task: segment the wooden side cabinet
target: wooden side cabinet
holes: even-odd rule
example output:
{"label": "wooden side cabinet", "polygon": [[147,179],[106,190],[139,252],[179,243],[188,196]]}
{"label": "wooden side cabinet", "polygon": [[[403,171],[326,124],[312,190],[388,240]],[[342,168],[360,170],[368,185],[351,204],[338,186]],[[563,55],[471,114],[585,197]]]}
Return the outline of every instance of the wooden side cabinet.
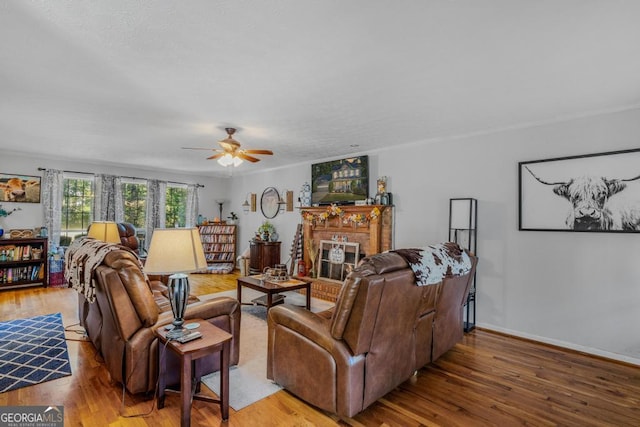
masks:
{"label": "wooden side cabinet", "polygon": [[252,274],[261,274],[266,267],[274,267],[275,265],[280,263],[280,250],[281,242],[250,241],[250,243],[250,250],[249,273]]}
{"label": "wooden side cabinet", "polygon": [[48,247],[46,238],[26,238],[24,239],[0,239],[0,290],[42,285],[48,287]]}

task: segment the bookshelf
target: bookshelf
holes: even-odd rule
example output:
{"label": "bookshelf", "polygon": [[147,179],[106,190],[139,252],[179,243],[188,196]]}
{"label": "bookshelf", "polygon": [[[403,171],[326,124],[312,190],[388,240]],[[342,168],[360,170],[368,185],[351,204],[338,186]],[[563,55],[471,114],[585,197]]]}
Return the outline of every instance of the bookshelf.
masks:
{"label": "bookshelf", "polygon": [[48,284],[48,250],[46,238],[25,238],[23,239],[0,239],[0,290],[11,289],[41,285],[47,288]]}
{"label": "bookshelf", "polygon": [[236,225],[218,224],[210,225],[202,225],[198,226],[205,255],[208,264],[225,263],[231,263],[235,268],[236,250]]}

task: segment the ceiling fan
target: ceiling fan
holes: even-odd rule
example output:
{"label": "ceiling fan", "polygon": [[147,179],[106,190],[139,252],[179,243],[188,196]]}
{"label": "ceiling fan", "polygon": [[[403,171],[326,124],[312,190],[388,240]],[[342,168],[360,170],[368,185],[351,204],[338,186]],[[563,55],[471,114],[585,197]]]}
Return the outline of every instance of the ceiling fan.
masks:
{"label": "ceiling fan", "polygon": [[260,159],[252,155],[273,155],[272,150],[256,149],[241,149],[241,144],[233,138],[233,134],[236,132],[236,128],[224,128],[227,133],[227,137],[222,140],[218,141],[221,148],[198,148],[182,147],[183,149],[206,150],[211,150],[217,153],[207,158],[209,160],[213,160],[217,159],[218,163],[225,167],[233,165],[235,167],[239,166],[244,160],[254,163],[260,161]]}

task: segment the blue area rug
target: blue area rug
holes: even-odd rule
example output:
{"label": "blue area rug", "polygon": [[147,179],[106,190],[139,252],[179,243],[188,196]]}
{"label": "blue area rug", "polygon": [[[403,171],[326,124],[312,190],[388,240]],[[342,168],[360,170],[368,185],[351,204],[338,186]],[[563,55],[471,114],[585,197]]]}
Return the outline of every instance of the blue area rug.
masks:
{"label": "blue area rug", "polygon": [[71,371],[61,313],[56,313],[31,318],[0,322],[0,393],[36,384],[71,375]]}

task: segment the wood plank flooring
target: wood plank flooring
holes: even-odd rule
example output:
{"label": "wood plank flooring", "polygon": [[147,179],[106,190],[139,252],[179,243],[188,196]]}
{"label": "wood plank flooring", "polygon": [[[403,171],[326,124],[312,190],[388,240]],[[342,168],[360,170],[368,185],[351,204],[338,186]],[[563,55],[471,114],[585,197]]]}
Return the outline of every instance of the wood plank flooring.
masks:
{"label": "wood plank flooring", "polygon": [[[351,419],[342,419],[311,407],[284,390],[237,412],[231,410],[229,423],[221,423],[218,406],[195,400],[192,412],[192,425],[267,426],[481,426],[489,425],[502,426],[522,425],[551,426],[640,426],[640,367],[632,366],[482,330],[477,330],[465,335],[463,341],[433,364],[421,369],[415,376]],[[77,329],[77,297],[74,290],[33,288],[0,292],[0,321],[61,311],[65,325],[69,328],[67,335],[73,375],[41,384],[0,394],[0,405],[64,405],[66,426],[176,426],[179,420],[179,396],[167,396],[165,409],[158,411],[153,400],[143,395],[132,396],[127,394],[122,405],[122,386],[111,382],[92,344],[72,331]],[[236,286],[236,275],[191,275],[192,292],[201,295],[232,289]]]}

